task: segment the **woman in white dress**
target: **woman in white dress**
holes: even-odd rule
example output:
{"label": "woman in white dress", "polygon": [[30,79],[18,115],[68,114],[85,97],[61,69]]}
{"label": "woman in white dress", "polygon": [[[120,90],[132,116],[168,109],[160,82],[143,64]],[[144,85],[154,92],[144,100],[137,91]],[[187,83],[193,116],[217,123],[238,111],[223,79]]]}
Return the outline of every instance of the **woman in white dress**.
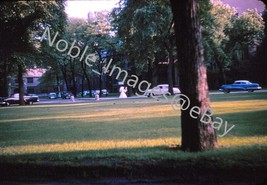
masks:
{"label": "woman in white dress", "polygon": [[119,98],[127,98],[126,91],[127,93],[127,87],[124,88],[122,85],[119,90],[120,91],[120,95]]}

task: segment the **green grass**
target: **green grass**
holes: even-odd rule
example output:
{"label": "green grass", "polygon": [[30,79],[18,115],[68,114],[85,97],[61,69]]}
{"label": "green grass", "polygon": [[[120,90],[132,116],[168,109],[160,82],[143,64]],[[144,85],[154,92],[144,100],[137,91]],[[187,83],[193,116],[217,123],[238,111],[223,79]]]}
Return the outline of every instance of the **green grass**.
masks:
{"label": "green grass", "polygon": [[60,161],[67,163],[71,163],[76,160],[93,159],[101,158],[103,163],[108,164],[111,158],[126,160],[142,160],[149,161],[157,159],[160,160],[189,160],[194,163],[204,160],[216,161],[214,166],[228,166],[234,164],[245,163],[251,165],[263,165],[267,166],[267,123],[266,119],[267,111],[267,93],[245,93],[243,94],[220,94],[211,96],[212,104],[212,108],[214,115],[228,121],[229,127],[234,124],[235,127],[229,134],[222,138],[218,138],[219,144],[219,148],[213,151],[209,151],[200,153],[189,153],[176,150],[175,146],[180,145],[181,135],[180,112],[173,110],[169,102],[162,100],[158,101],[151,98],[143,99],[131,99],[80,103],[49,105],[34,105],[22,107],[17,106],[0,108],[0,159],[13,161],[40,161],[45,160]]}

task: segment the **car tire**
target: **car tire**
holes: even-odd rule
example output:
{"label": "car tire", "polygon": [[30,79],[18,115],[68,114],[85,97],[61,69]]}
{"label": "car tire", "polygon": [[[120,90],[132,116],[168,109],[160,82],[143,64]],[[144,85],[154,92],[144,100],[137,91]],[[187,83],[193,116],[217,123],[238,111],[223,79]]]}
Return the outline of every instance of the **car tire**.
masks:
{"label": "car tire", "polygon": [[255,91],[251,89],[249,90],[247,91],[249,92],[253,92]]}
{"label": "car tire", "polygon": [[226,93],[230,93],[230,90],[228,89],[224,89],[224,91],[222,92]]}

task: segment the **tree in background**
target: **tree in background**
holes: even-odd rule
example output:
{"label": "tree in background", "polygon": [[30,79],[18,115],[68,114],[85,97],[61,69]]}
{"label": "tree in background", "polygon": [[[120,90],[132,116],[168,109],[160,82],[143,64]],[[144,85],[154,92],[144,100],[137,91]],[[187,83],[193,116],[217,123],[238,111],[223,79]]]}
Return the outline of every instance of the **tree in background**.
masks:
{"label": "tree in background", "polygon": [[[46,51],[46,55],[50,57],[54,62],[50,63],[49,68],[50,73],[55,73],[54,77],[58,76],[59,71],[66,85],[67,91],[71,91],[75,97],[78,93],[78,90],[80,90],[80,81],[82,81],[82,93],[84,90],[84,81],[86,80],[87,83],[86,90],[89,90],[89,95],[92,96],[92,88],[93,84],[96,88],[100,89],[106,86],[104,77],[107,77],[103,72],[103,68],[110,59],[111,52],[113,45],[114,39],[110,30],[109,19],[108,12],[104,11],[102,12],[96,12],[93,14],[91,13],[88,20],[76,18],[69,18],[67,22],[66,29],[63,35],[62,35],[56,39],[62,39],[67,42],[69,47],[67,51],[61,53],[54,47],[48,47],[47,42],[42,42],[43,50]],[[85,57],[81,60],[80,59],[84,53],[85,50],[85,56],[88,54],[95,54],[97,61],[89,65],[87,65],[85,61]],[[44,78],[50,78],[51,76],[44,76]],[[73,43],[74,49],[70,47]],[[44,83],[47,80],[43,79]],[[76,47],[80,48],[78,51]],[[95,83],[97,78],[99,80]]]}
{"label": "tree in background", "polygon": [[[174,18],[178,60],[180,60],[180,84],[181,92],[187,96],[191,102],[189,108],[185,110],[181,110],[182,138],[182,150],[191,151],[200,151],[214,149],[217,145],[217,139],[215,131],[212,125],[212,119],[206,118],[204,114],[210,114],[210,102],[208,92],[208,88],[206,71],[206,67],[204,61],[204,57],[202,41],[202,37],[200,25],[199,4],[197,0],[180,0],[182,1],[170,0]],[[198,115],[194,115],[198,118],[194,119],[190,114],[190,110],[195,106],[200,108]],[[203,115],[206,123],[200,120]]]}
{"label": "tree in background", "polygon": [[[5,74],[0,76],[2,81],[7,82],[6,78],[9,74],[11,70],[10,69],[17,65],[17,70],[19,86],[20,98],[20,104],[24,104],[24,100],[23,96],[24,92],[22,75],[26,68],[27,67],[36,65],[36,63],[33,59],[34,59],[37,53],[41,53],[38,50],[38,46],[37,42],[38,32],[43,29],[47,26],[54,27],[58,32],[63,31],[66,17],[64,10],[64,1],[2,1],[0,5],[0,36],[1,40],[0,45],[0,62],[4,69],[2,72]],[[4,89],[8,89],[6,83],[4,83]],[[4,95],[7,95],[7,92],[4,92]]]}
{"label": "tree in background", "polygon": [[[265,7],[265,11],[263,14],[263,19],[265,23],[264,33],[264,37],[260,46],[258,47],[256,55],[253,60],[252,66],[253,70],[251,77],[258,82],[262,84],[262,86],[266,86],[267,72],[267,61],[266,63],[267,55],[267,25],[267,12]],[[263,1],[265,4],[267,7],[267,1]]]}
{"label": "tree in background", "polygon": [[[226,83],[226,76],[225,71],[229,70],[229,66],[231,62],[225,49],[226,42],[229,42],[229,37],[224,31],[232,26],[232,20],[236,15],[236,10],[228,5],[223,4],[222,2],[218,1],[211,3],[205,0],[200,1],[201,9],[201,20],[203,40],[205,64],[206,64],[211,76],[210,86],[218,86],[221,84]],[[211,75],[216,74],[218,69],[219,73],[219,77]]]}
{"label": "tree in background", "polygon": [[225,31],[226,34],[229,38],[225,44],[225,50],[231,62],[229,66],[231,67],[231,73],[232,79],[245,79],[250,77],[252,72],[252,59],[255,55],[257,47],[260,45],[264,36],[264,22],[262,16],[258,14],[256,10],[248,10],[239,16],[235,16],[232,20],[232,27],[228,27]]}
{"label": "tree in background", "polygon": [[131,67],[130,66],[129,72],[141,75],[145,72],[149,72],[149,81],[151,81],[153,86],[158,85],[157,74],[158,76],[159,63],[169,60],[168,78],[170,91],[172,94],[173,86],[173,64],[175,52],[174,46],[175,42],[172,26],[172,15],[170,7],[167,0],[159,1],[142,1],[141,3],[136,1],[131,0],[129,1],[121,1],[121,7],[113,9],[113,26],[117,32],[119,38],[122,42],[122,47],[121,51]]}
{"label": "tree in background", "polygon": [[208,76],[209,82],[209,86],[217,89],[219,85],[238,79],[249,79],[251,75],[252,71],[251,72],[252,59],[255,54],[256,48],[260,44],[263,37],[263,31],[264,25],[260,14],[253,10],[248,10],[240,15],[238,15],[235,9],[219,1],[211,3],[211,8],[206,10],[202,7],[207,7],[208,2],[204,3],[205,0],[201,0],[201,21],[203,39],[203,43],[205,50],[204,54],[205,62],[209,71]]}

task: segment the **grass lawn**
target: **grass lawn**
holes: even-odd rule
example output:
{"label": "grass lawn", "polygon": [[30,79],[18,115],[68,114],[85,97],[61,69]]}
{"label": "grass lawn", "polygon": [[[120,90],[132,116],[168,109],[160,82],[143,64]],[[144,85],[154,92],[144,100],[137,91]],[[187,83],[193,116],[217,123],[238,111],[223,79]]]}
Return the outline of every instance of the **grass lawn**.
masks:
{"label": "grass lawn", "polygon": [[[83,103],[40,105],[4,107],[0,107],[0,162],[22,163],[27,162],[40,163],[44,161],[50,161],[63,165],[81,165],[81,161],[95,160],[99,164],[109,166],[113,165],[115,160],[126,164],[130,161],[139,161],[150,163],[154,161],[172,160],[182,162],[190,162],[190,165],[213,167],[225,169],[231,167],[242,166],[255,168],[260,167],[267,168],[267,93],[244,93],[240,94],[225,94],[211,95],[213,114],[228,122],[228,127],[235,126],[225,137],[218,138],[219,148],[215,150],[199,153],[182,152],[175,148],[181,142],[180,114],[179,110],[174,111],[169,103],[162,99],[158,101],[151,98],[116,100]],[[223,127],[218,133],[223,133]]]}

